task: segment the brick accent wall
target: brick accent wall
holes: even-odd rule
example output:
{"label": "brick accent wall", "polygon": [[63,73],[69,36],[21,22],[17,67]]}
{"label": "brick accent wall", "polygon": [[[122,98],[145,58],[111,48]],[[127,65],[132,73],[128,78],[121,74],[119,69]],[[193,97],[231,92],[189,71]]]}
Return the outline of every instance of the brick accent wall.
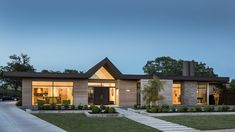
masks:
{"label": "brick accent wall", "polygon": [[22,104],[24,107],[28,107],[32,106],[32,80],[28,79],[23,79],[22,82]]}
{"label": "brick accent wall", "polygon": [[182,93],[182,104],[185,105],[197,105],[197,89],[198,85],[197,82],[183,82]]}
{"label": "brick accent wall", "polygon": [[87,105],[88,103],[88,80],[80,80],[78,81],[74,81],[74,92],[73,90],[74,96],[73,94],[74,98],[74,105],[80,105],[78,104]]}
{"label": "brick accent wall", "polygon": [[122,106],[132,106],[137,103],[137,81],[121,80],[117,80],[117,86],[119,90],[119,105]]}

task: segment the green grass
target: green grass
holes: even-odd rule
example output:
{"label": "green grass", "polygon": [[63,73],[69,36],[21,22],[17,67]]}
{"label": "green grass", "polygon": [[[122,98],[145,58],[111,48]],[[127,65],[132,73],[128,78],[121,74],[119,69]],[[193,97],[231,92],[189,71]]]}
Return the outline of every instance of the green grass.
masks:
{"label": "green grass", "polygon": [[157,130],[153,128],[137,123],[126,118],[89,118],[82,114],[33,114],[36,116],[66,130],[70,132],[157,132]]}
{"label": "green grass", "polygon": [[235,115],[209,115],[207,116],[172,116],[158,117],[156,118],[162,119],[167,121],[172,122],[183,125],[193,128],[201,130],[211,130],[228,129],[234,129],[235,127]]}

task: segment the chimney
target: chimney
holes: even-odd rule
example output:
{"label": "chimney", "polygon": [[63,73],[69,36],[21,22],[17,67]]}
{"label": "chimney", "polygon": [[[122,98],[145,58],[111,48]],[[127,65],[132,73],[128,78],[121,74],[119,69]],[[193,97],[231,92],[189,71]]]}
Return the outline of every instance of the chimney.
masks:
{"label": "chimney", "polygon": [[182,69],[183,73],[182,71],[183,76],[191,76],[191,77],[195,75],[194,70],[194,62],[192,61],[184,61],[183,64],[183,71]]}

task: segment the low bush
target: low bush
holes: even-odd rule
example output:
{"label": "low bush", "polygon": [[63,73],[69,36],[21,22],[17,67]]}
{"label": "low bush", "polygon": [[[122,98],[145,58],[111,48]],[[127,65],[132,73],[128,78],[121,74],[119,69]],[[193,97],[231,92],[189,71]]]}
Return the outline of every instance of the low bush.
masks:
{"label": "low bush", "polygon": [[75,110],[75,105],[71,105],[71,110]]}
{"label": "low bush", "polygon": [[195,108],[193,107],[189,107],[188,110],[190,112],[195,112]]}
{"label": "low bush", "polygon": [[37,100],[38,108],[40,110],[42,110],[45,103],[45,100]]}
{"label": "low bush", "polygon": [[195,108],[196,112],[201,112],[202,111],[201,106],[196,106]]}
{"label": "low bush", "polygon": [[78,105],[78,110],[83,110],[83,106],[82,105]]}
{"label": "low bush", "polygon": [[43,107],[43,110],[50,110],[50,105],[49,104],[45,104]]}
{"label": "low bush", "polygon": [[57,104],[53,103],[51,104],[50,105],[50,109],[55,110],[56,109],[56,105]]}
{"label": "low bush", "polygon": [[62,108],[62,106],[61,105],[57,105],[57,110],[61,110]]}
{"label": "low bush", "polygon": [[101,109],[99,107],[95,106],[93,107],[92,108],[92,113],[96,113],[96,114],[101,112]]}
{"label": "low bush", "polygon": [[176,112],[176,108],[177,107],[173,106],[169,109],[171,109],[171,112]]}
{"label": "low bush", "polygon": [[116,112],[115,108],[111,107],[109,107],[108,112],[109,113],[115,113]]}
{"label": "low bush", "polygon": [[235,106],[234,106],[230,109],[233,111],[235,111]]}
{"label": "low bush", "polygon": [[70,100],[63,100],[63,105],[65,109],[68,109],[70,104]]}
{"label": "low bush", "polygon": [[106,107],[102,104],[101,103],[100,108],[101,110],[105,110]]}
{"label": "low bush", "polygon": [[225,112],[229,111],[230,107],[228,106],[219,106],[218,109],[219,112]]}
{"label": "low bush", "polygon": [[108,113],[109,111],[109,107],[106,107],[104,111],[104,113]]}
{"label": "low bush", "polygon": [[22,100],[18,100],[20,101],[17,101],[16,106],[22,106]]}
{"label": "low bush", "polygon": [[152,106],[150,109],[151,114],[152,113],[156,113],[160,112],[160,107],[158,106]]}
{"label": "low bush", "polygon": [[84,105],[83,108],[85,110],[89,110],[89,109],[88,105]]}
{"label": "low bush", "polygon": [[162,105],[160,109],[160,111],[165,113],[170,112],[170,106],[168,105]]}
{"label": "low bush", "polygon": [[213,112],[214,110],[214,106],[208,106],[210,105],[204,107],[204,112]]}
{"label": "low bush", "polygon": [[177,112],[187,112],[187,107],[179,107],[177,110]]}

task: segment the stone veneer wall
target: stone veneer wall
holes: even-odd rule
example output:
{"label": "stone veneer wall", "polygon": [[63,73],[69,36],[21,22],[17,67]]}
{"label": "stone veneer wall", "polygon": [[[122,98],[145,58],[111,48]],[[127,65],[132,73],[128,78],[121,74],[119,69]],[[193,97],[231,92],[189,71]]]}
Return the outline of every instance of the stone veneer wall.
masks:
{"label": "stone veneer wall", "polygon": [[77,80],[79,81],[74,81],[74,87],[73,91],[74,101],[74,105],[79,105],[79,104],[83,105],[87,105],[88,103],[88,80]]}
{"label": "stone veneer wall", "polygon": [[182,95],[182,104],[185,105],[197,105],[197,90],[198,84],[197,82],[187,81],[188,82],[183,82],[182,85],[182,89],[181,93],[182,91],[181,97]]}
{"label": "stone veneer wall", "polygon": [[[163,82],[164,90],[159,93],[165,97],[165,99],[160,101],[159,103],[161,104],[165,104],[172,105],[172,94],[173,80],[161,80],[162,84]],[[141,82],[141,91],[144,90],[145,85],[147,85],[149,80],[147,79],[143,79],[139,82]],[[145,101],[143,99],[143,95],[141,92],[141,105],[145,105]]]}
{"label": "stone veneer wall", "polygon": [[32,106],[32,80],[28,79],[23,79],[22,82],[22,104],[24,107],[28,107]]}
{"label": "stone veneer wall", "polygon": [[137,102],[137,81],[123,80],[117,80],[117,87],[119,90],[119,105],[122,106],[132,106],[136,104]]}

